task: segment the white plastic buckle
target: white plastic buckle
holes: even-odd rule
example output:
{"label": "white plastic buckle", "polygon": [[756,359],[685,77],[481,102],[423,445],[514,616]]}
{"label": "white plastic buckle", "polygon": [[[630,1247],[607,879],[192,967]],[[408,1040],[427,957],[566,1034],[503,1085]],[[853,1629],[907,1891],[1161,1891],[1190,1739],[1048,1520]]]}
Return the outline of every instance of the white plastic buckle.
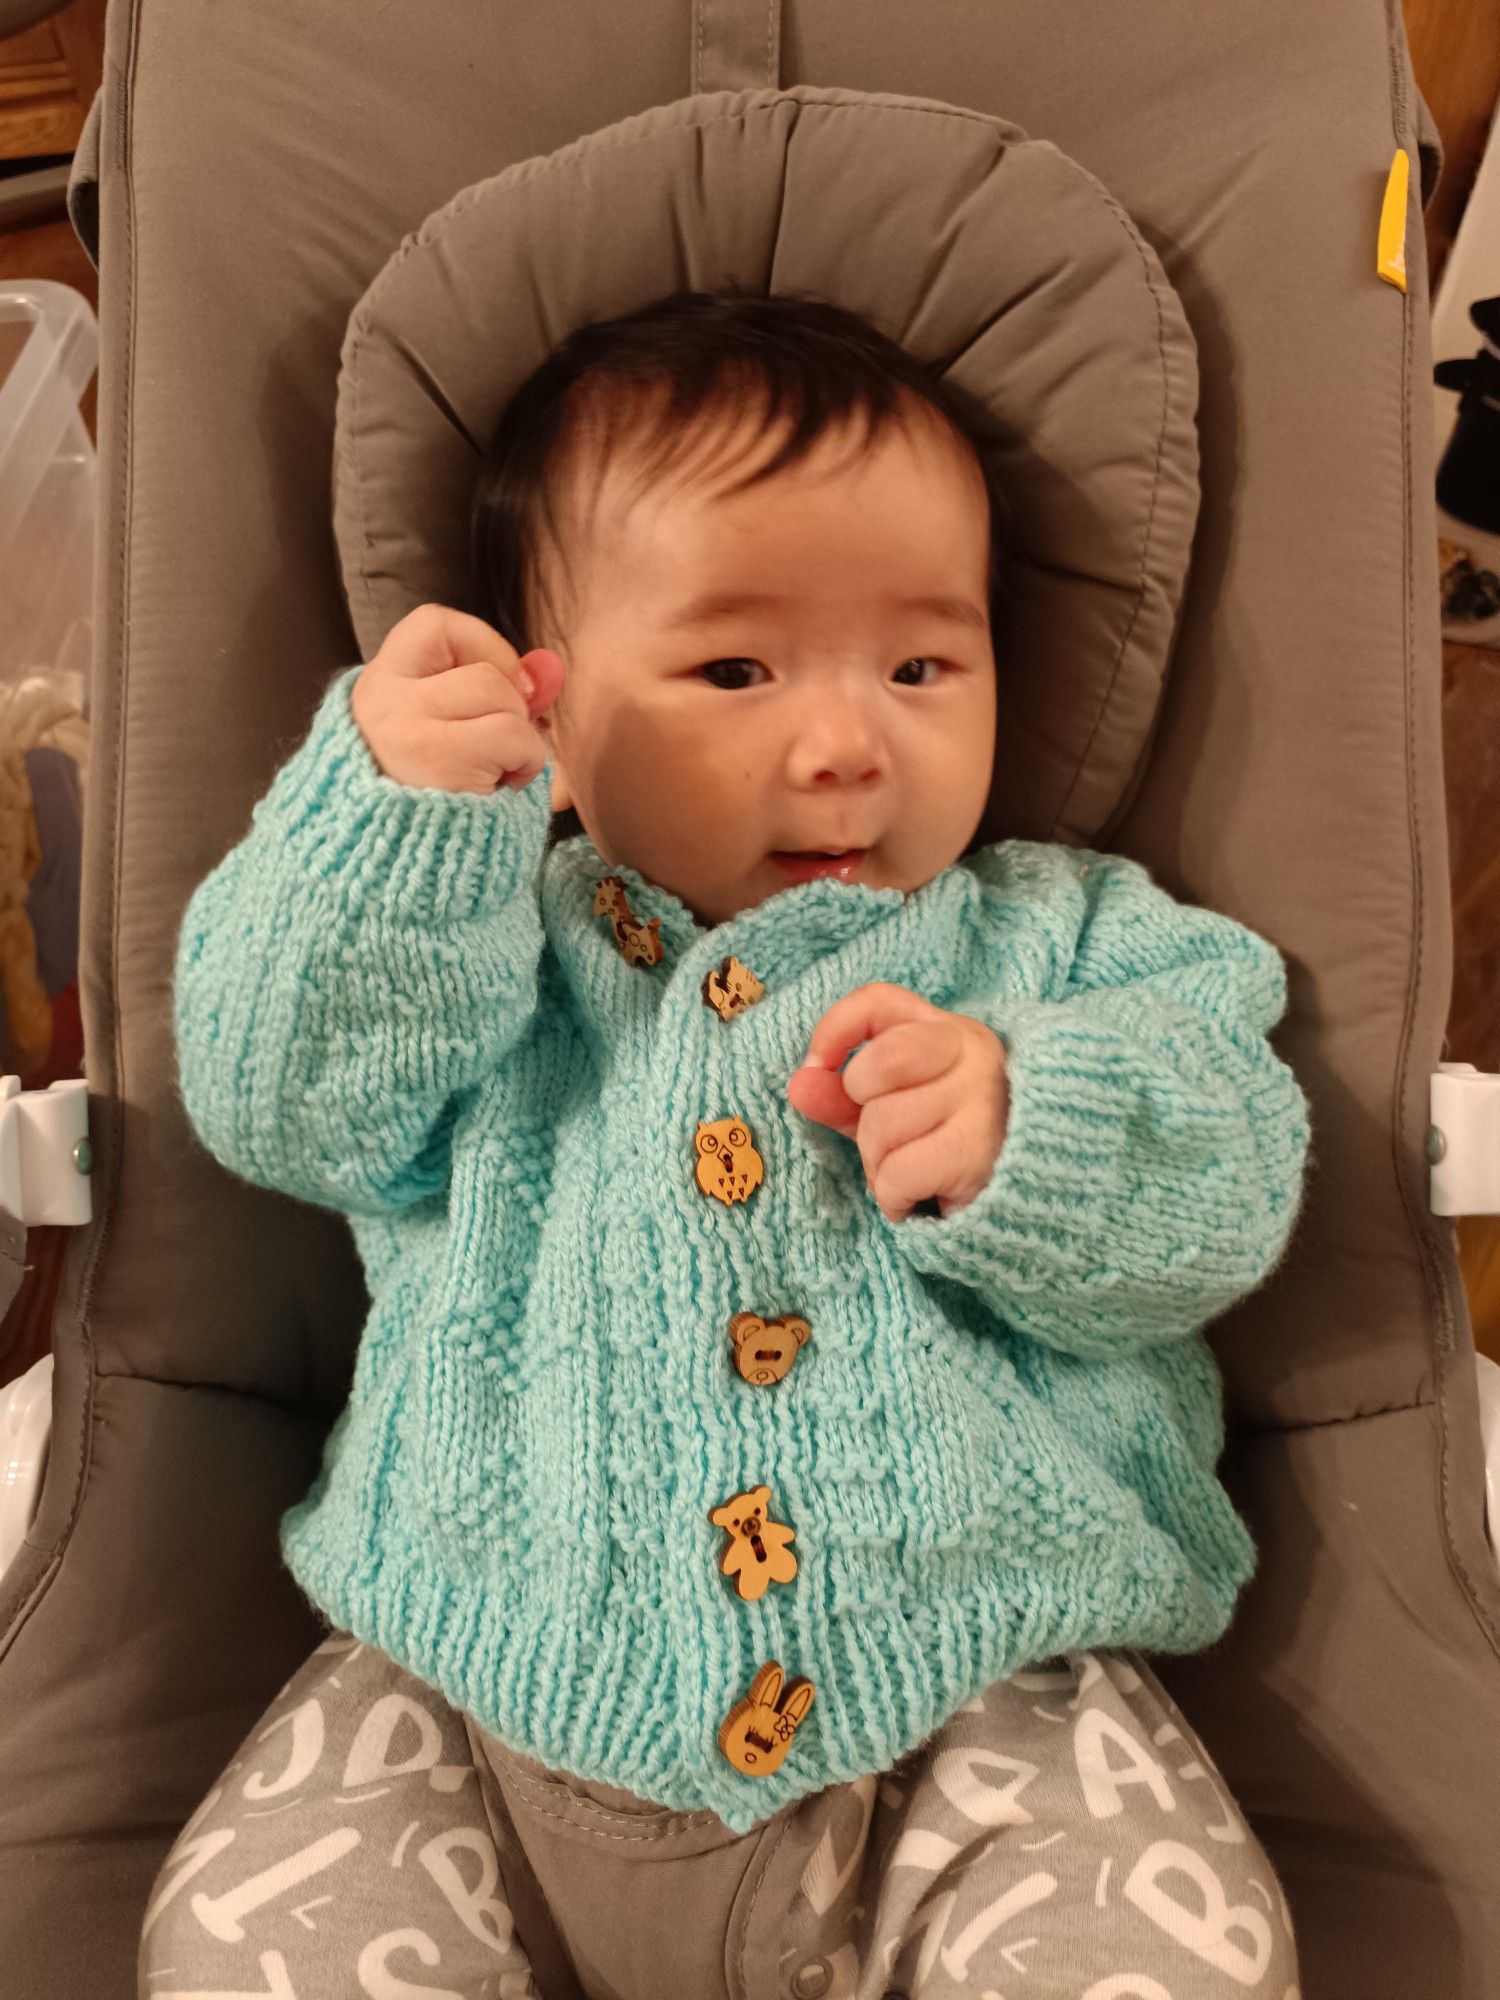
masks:
{"label": "white plastic buckle", "polygon": [[24,1539],[37,1511],[50,1442],[52,1407],[53,1356],[46,1354],[0,1395],[0,1574],[4,1573]]}
{"label": "white plastic buckle", "polygon": [[1487,1534],[1496,1559],[1500,1565],[1500,1366],[1482,1354],[1477,1354],[1480,1424],[1486,1464]]}
{"label": "white plastic buckle", "polygon": [[73,1077],[57,1081],[44,1090],[23,1091],[18,1076],[0,1075],[0,1207],[29,1228],[38,1225],[80,1226],[92,1220],[90,1172],[92,1163],[87,1130],[87,1080]]}
{"label": "white plastic buckle", "polygon": [[1500,1074],[1479,1072],[1473,1064],[1442,1062],[1430,1079],[1430,1127],[1427,1140],[1427,1157],[1431,1164],[1430,1205],[1433,1214],[1445,1216],[1500,1214]]}

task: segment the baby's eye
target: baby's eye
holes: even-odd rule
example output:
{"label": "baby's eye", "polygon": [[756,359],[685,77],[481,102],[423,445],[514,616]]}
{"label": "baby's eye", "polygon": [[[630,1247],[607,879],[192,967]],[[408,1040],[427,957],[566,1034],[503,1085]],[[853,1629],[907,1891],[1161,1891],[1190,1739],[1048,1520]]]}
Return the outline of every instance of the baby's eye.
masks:
{"label": "baby's eye", "polygon": [[[713,684],[727,691],[743,687],[748,684],[744,676],[756,671],[763,671],[758,662],[742,658],[709,661],[696,670]],[[904,662],[894,677],[903,685],[929,685],[941,672],[940,662],[930,656],[920,656]],[[908,669],[918,668],[918,677],[914,680],[908,676]],[[928,667],[933,670],[931,677],[926,676],[921,670]]]}
{"label": "baby's eye", "polygon": [[747,659],[735,659],[714,660],[699,667],[698,672],[710,678],[713,685],[731,690],[746,685],[744,679],[731,679],[726,682],[713,677],[720,674],[734,675],[757,669],[760,663]]}

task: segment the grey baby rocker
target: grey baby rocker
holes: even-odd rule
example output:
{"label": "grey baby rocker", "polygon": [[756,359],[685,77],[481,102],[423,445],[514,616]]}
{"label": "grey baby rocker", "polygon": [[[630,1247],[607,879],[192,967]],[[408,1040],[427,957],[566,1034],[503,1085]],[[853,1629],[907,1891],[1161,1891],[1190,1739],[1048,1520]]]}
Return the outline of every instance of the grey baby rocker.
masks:
{"label": "grey baby rocker", "polygon": [[[1274,942],[1288,962],[1289,1009],[1273,1040],[1308,1094],[1314,1136],[1304,1213],[1283,1266],[1208,1331],[1227,1386],[1226,1482],[1262,1553],[1228,1636],[1205,1655],[1152,1661],[1206,1742],[1278,1870],[1296,1922],[1305,2000],[1485,2000],[1500,1988],[1500,1574],[1487,1538],[1475,1358],[1450,1221],[1429,1151],[1449,994],[1450,946],[1422,206],[1441,164],[1395,0],[938,5],[688,0],[390,8],[109,0],[105,80],[74,169],[70,209],[101,273],[100,519],[80,974],[88,1055],[93,1217],[73,1238],[57,1311],[51,1449],[35,1519],[0,1581],[0,1983],[7,2000],[127,2000],[146,1897],[168,1847],[234,1749],[321,1635],[277,1555],[277,1519],[306,1493],[347,1388],[366,1296],[342,1219],[249,1186],[205,1156],[176,1096],[168,975],[186,898],[234,841],[334,675],[425,598],[462,602],[467,496],[497,401],[570,327],[687,287],[813,292],[862,313],[968,396],[1014,500],[1012,643],[999,667],[1006,744],[984,833],[1109,848],[1139,859],[1175,897],[1224,911]],[[1378,268],[1377,229],[1388,184],[1404,214],[1404,254]]]}

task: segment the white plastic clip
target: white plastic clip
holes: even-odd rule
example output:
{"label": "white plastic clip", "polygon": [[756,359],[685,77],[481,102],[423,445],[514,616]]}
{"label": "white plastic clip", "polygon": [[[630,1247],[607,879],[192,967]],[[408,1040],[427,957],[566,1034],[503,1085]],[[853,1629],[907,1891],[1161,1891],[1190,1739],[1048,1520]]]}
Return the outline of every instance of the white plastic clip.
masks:
{"label": "white plastic clip", "polygon": [[16,1075],[0,1075],[0,1207],[25,1225],[80,1225],[91,1221],[90,1152],[87,1128],[87,1080],[75,1077],[54,1082],[45,1090],[24,1091]]}
{"label": "white plastic clip", "polygon": [[1473,1064],[1445,1062],[1431,1075],[1427,1156],[1431,1165],[1430,1204],[1433,1214],[1445,1216],[1500,1214],[1500,1074],[1479,1072]]}
{"label": "white plastic clip", "polygon": [[50,1444],[52,1409],[53,1357],[49,1352],[0,1394],[0,1575],[9,1566],[35,1516]]}

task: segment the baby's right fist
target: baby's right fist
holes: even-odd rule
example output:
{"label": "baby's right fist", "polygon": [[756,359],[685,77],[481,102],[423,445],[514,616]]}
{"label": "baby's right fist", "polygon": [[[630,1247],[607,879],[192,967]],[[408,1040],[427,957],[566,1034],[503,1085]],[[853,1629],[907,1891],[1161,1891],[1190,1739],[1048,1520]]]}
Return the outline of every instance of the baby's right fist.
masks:
{"label": "baby's right fist", "polygon": [[376,655],[355,678],[350,694],[350,711],[381,772],[395,781],[409,786],[490,794],[502,783],[520,787],[533,781],[547,760],[546,743],[534,720],[552,705],[564,679],[564,662],[551,650],[535,649],[522,656],[485,621],[436,602],[418,606],[392,628]]}

